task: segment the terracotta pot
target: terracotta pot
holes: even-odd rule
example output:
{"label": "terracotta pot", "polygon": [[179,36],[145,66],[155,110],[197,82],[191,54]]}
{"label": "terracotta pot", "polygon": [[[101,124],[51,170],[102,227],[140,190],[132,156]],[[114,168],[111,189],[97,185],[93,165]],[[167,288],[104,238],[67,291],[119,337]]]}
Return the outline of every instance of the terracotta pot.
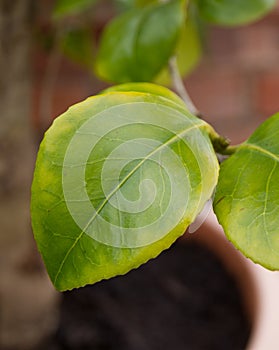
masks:
{"label": "terracotta pot", "polygon": [[252,330],[250,338],[247,345],[246,350],[278,350],[279,348],[279,288],[279,272],[273,272],[265,269],[246,258],[226,239],[222,228],[217,221],[216,216],[211,212],[205,222],[194,234],[187,234],[187,239],[191,239],[199,241],[218,255],[225,267],[234,277],[239,285],[240,291],[244,299],[245,310],[251,322]]}

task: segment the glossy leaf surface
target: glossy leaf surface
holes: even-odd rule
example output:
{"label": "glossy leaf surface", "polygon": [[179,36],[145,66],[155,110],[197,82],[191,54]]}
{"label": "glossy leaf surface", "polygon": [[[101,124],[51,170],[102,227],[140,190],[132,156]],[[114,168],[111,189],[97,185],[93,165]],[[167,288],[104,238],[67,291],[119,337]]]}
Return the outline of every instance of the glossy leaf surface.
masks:
{"label": "glossy leaf surface", "polygon": [[227,160],[222,163],[220,173],[214,204],[214,208],[219,221],[223,227],[227,236],[237,248],[254,261],[270,269],[279,269],[279,114],[276,114],[261,125],[249,139],[245,143],[241,145],[238,151]]}
{"label": "glossy leaf surface", "polygon": [[231,26],[237,25],[246,24],[259,19],[262,17],[272,9],[276,3],[276,0],[196,0],[201,16],[206,20],[212,23]]}
{"label": "glossy leaf surface", "polygon": [[96,65],[96,73],[103,79],[114,82],[120,83],[132,81],[151,81],[167,63],[175,48],[182,28],[185,17],[185,1],[181,0],[174,0],[167,3],[159,4],[152,4],[141,9],[137,9],[129,11],[118,17],[110,23],[106,28],[101,39]]}
{"label": "glossy leaf surface", "polygon": [[209,125],[189,114],[181,105],[168,98],[150,93],[113,91],[98,95],[73,106],[61,116],[57,118],[46,134],[39,151],[32,188],[32,223],[35,237],[50,277],[57,289],[62,290],[70,289],[125,273],[159,254],[162,250],[166,249],[184,232],[186,228],[195,218],[211,195],[217,182],[219,166],[207,132]]}

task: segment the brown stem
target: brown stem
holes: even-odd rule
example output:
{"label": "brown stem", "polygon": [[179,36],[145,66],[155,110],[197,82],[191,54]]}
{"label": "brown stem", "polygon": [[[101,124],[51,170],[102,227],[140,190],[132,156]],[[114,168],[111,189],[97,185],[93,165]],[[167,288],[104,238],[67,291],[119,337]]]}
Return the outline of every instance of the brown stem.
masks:
{"label": "brown stem", "polygon": [[174,56],[170,58],[169,63],[169,69],[172,81],[173,87],[183,100],[185,103],[189,111],[194,115],[198,117],[202,116],[201,115],[199,111],[194,104],[189,95],[180,74],[178,69],[177,60],[176,56]]}

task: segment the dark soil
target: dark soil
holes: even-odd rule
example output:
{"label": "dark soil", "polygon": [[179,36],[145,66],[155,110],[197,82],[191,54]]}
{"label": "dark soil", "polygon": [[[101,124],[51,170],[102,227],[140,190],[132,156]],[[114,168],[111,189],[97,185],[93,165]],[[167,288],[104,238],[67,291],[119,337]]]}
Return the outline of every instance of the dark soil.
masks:
{"label": "dark soil", "polygon": [[61,318],[58,331],[51,343],[46,346],[44,350],[195,350],[237,350],[244,349],[249,336],[250,328],[242,307],[239,292],[234,280],[229,276],[215,256],[203,247],[180,240],[169,250],[161,254],[158,258],[131,272],[127,275],[119,277],[77,290],[64,293],[61,309]]}

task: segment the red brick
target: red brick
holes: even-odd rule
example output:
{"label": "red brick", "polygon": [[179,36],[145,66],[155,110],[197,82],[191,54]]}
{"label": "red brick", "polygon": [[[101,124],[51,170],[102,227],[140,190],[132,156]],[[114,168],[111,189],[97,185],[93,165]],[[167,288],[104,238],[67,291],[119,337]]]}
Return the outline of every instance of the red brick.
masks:
{"label": "red brick", "polygon": [[237,34],[235,30],[231,28],[217,27],[213,27],[208,29],[207,35],[206,48],[206,55],[215,61],[223,61],[223,63],[227,63],[224,61],[231,61],[231,58],[233,58],[236,51],[238,42],[238,38]]}
{"label": "red brick", "polygon": [[235,53],[235,60],[238,61],[241,66],[248,70],[259,69],[264,69],[272,65],[276,65],[279,60],[279,42],[278,25],[275,27],[267,25],[257,25],[255,24],[250,26],[238,29],[238,47]]}
{"label": "red brick", "polygon": [[214,125],[217,132],[221,135],[229,139],[232,145],[235,145],[244,142],[255,130],[261,123],[263,121],[256,118],[252,119],[242,118],[229,118],[225,120],[219,122]]}
{"label": "red brick", "polygon": [[279,70],[274,72],[270,72],[259,77],[257,83],[256,87],[256,92],[257,104],[259,111],[265,115],[265,116],[269,116],[279,111]]}
{"label": "red brick", "polygon": [[55,117],[66,111],[71,105],[76,103],[84,99],[89,95],[88,90],[81,81],[63,80],[58,83],[53,93],[52,113],[52,117]]}
{"label": "red brick", "polygon": [[209,118],[211,122],[218,120],[222,120],[232,116],[242,116],[246,110],[246,104],[247,102],[245,90],[245,81],[240,72],[227,69],[220,69],[220,67],[213,65],[209,65],[205,68],[195,72],[185,81],[189,92],[197,106],[203,114]]}

